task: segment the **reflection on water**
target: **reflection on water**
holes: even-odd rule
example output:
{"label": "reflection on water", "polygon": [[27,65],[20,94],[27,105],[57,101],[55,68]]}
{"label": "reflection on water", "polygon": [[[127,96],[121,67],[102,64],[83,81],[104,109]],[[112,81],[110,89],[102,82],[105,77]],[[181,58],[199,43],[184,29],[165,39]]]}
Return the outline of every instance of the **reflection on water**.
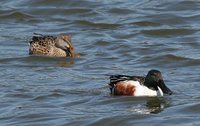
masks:
{"label": "reflection on water", "polygon": [[151,111],[149,112],[152,113],[156,114],[164,110],[164,108],[168,107],[170,105],[166,102],[169,102],[163,98],[159,98],[155,97],[156,98],[149,98],[146,104],[147,108]]}
{"label": "reflection on water", "polygon": [[[19,126],[24,125],[54,125],[58,126],[75,125],[83,125],[108,126],[145,125],[147,124],[151,126],[160,125],[200,125],[199,109],[200,89],[199,82],[200,50],[200,22],[200,2],[193,0],[178,0],[174,1],[166,0],[135,0],[134,2],[129,0],[118,1],[110,0],[61,0],[57,1],[53,0],[20,0],[16,1],[12,0],[0,0],[0,7],[0,99],[0,125],[4,126],[9,125]],[[151,69],[157,69],[161,71],[165,82],[176,94],[159,98],[114,97],[109,95],[110,92],[108,87],[109,77],[104,75],[123,74],[144,76]],[[28,56],[29,42],[34,32],[49,35],[56,35],[62,33],[68,34],[72,36],[72,40],[77,52],[81,54],[81,57],[76,59],[46,57]]]}
{"label": "reflection on water", "polygon": [[136,105],[130,106],[132,107],[128,110],[131,112],[143,114],[157,114],[161,112],[167,107],[169,107],[169,103],[167,102],[170,102],[166,99],[161,97],[151,97],[147,98],[144,98],[144,104],[140,104],[142,103]]}
{"label": "reflection on water", "polygon": [[30,56],[26,57],[12,58],[8,58],[0,59],[0,63],[6,65],[15,65],[19,67],[20,66],[24,66],[31,67],[42,66],[40,65],[48,67],[49,65],[49,67],[53,66],[62,67],[69,67],[74,64],[76,59],[69,58],[65,59],[67,58],[61,58],[47,57],[43,56],[45,57],[35,56]]}
{"label": "reflection on water", "polygon": [[59,61],[57,65],[61,67],[68,67],[74,64],[74,61],[68,61],[70,62],[64,61],[60,61],[60,63]]}

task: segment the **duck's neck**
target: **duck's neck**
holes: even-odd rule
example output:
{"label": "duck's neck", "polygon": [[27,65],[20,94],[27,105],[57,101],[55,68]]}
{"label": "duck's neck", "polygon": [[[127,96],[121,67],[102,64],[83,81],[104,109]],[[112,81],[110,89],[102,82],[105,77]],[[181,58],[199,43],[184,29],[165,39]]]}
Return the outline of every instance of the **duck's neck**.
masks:
{"label": "duck's neck", "polygon": [[157,91],[158,89],[157,85],[156,87],[155,84],[152,83],[145,79],[144,85],[150,89],[155,90]]}

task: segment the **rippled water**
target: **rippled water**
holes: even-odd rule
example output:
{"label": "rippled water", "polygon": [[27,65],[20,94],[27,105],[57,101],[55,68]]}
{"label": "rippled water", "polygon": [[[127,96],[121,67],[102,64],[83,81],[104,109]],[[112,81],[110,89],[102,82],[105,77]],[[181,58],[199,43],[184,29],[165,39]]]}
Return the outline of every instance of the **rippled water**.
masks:
{"label": "rippled water", "polygon": [[[12,0],[0,0],[0,7],[0,93],[0,126],[6,126],[10,125],[19,126],[42,126],[46,125],[61,126],[69,125],[102,126],[109,126],[113,125],[117,126],[136,125],[167,125],[196,126],[200,125],[200,92],[200,70],[200,31],[200,2],[195,0],[130,0],[58,0],[20,0],[16,1]],[[158,69],[162,72],[167,85],[176,93],[171,96],[166,96],[162,98],[148,98],[118,97],[110,96],[107,84],[109,82],[108,75],[116,74],[145,75],[151,69]],[[61,33],[67,33],[71,35],[77,51],[81,54],[81,58],[74,59],[64,58],[33,57],[28,55],[28,42],[31,38],[34,32],[38,33],[54,35]]]}

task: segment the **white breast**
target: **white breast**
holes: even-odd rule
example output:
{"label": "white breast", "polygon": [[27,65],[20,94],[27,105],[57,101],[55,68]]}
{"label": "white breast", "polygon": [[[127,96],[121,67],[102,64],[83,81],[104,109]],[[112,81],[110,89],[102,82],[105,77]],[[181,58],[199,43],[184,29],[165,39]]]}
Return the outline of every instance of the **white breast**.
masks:
{"label": "white breast", "polygon": [[162,90],[158,87],[158,91],[157,91],[150,89],[143,85],[139,85],[141,84],[137,81],[129,81],[129,84],[131,84],[135,86],[135,89],[134,96],[163,96],[163,94]]}

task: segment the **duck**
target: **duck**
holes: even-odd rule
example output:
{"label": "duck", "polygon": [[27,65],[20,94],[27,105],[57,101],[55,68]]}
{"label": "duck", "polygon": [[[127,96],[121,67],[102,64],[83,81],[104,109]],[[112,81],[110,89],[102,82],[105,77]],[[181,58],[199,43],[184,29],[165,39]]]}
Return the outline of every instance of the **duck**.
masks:
{"label": "duck", "polygon": [[111,75],[110,77],[110,81],[109,85],[110,89],[112,95],[116,95],[121,96],[121,95],[130,96],[145,96],[143,97],[147,96],[152,97],[157,96],[161,96],[161,98],[165,94],[171,95],[172,93],[172,91],[165,85],[161,72],[158,70],[153,69],[149,71],[146,76],[137,76],[119,75]]}
{"label": "duck", "polygon": [[75,57],[79,57],[79,55],[75,53],[75,50],[71,40],[71,36],[64,34],[60,34],[56,36],[47,35],[37,34],[39,33],[34,33],[34,35],[29,43],[30,43],[29,51],[29,55],[43,56],[60,57],[70,57],[74,58]]}

